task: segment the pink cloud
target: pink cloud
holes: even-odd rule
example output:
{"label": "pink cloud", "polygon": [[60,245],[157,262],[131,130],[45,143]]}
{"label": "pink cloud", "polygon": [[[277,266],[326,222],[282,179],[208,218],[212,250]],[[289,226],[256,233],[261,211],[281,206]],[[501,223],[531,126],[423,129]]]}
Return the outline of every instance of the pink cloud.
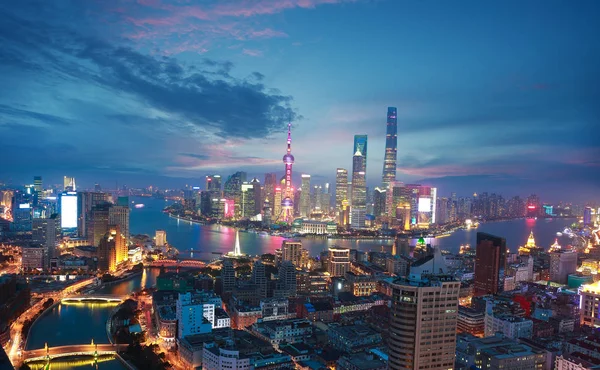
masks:
{"label": "pink cloud", "polygon": [[209,4],[203,2],[181,1],[169,3],[164,0],[138,0],[134,3],[130,3],[112,11],[124,20],[124,36],[144,44],[150,44],[154,47],[159,43],[180,44],[168,46],[170,50],[188,51],[185,45],[196,45],[191,40],[206,40],[212,43],[219,41],[234,39],[242,41],[249,40],[279,38],[288,37],[288,33],[267,27],[256,27],[256,21],[252,26],[243,20],[250,17],[267,16],[295,9],[313,9],[319,6],[328,4],[351,3],[359,0],[237,0],[233,1],[219,0]]}
{"label": "pink cloud", "polygon": [[263,56],[263,52],[259,50],[253,49],[248,49],[244,48],[242,52],[242,54],[250,56],[257,57]]}

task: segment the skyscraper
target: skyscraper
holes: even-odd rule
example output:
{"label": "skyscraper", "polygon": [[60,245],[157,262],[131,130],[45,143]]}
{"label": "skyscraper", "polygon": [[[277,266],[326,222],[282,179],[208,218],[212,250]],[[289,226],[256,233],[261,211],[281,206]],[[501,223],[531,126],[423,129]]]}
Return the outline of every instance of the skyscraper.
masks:
{"label": "skyscraper", "polygon": [[474,278],[474,295],[479,296],[489,294],[495,294],[503,292],[506,263],[506,256],[507,252],[505,239],[500,237],[495,236],[485,233],[477,232],[477,241],[475,267]]}
{"label": "skyscraper", "polygon": [[397,109],[394,107],[388,107],[387,116],[386,143],[383,170],[382,181],[384,188],[387,188],[391,182],[395,181],[396,177],[397,144]]}
{"label": "skyscraper", "polygon": [[268,285],[265,266],[260,259],[254,262],[252,269],[251,281],[255,288],[257,293],[261,298],[265,298],[267,295],[267,285]]}
{"label": "skyscraper", "polygon": [[336,175],[335,201],[336,211],[339,217],[343,210],[343,201],[348,199],[348,170],[341,168],[337,168]]}
{"label": "skyscraper", "polygon": [[360,152],[364,159],[362,164],[363,166],[361,170],[362,171],[366,173],[367,169],[367,135],[355,135],[354,137],[354,141],[353,154],[357,153],[355,152]]}
{"label": "skyscraper", "polygon": [[264,190],[264,198],[269,200],[271,206],[272,208],[275,203],[275,188],[277,185],[277,177],[275,173],[265,173]]}
{"label": "skyscraper", "polygon": [[436,248],[433,254],[424,257],[412,263],[408,278],[400,278],[394,281],[392,287],[392,304],[390,328],[389,357],[389,368],[394,370],[399,369],[427,369],[442,370],[453,369],[455,355],[458,302],[460,282],[455,280],[452,275],[447,273],[445,264],[440,250]]}
{"label": "skyscraper", "polygon": [[256,216],[255,209],[255,188],[254,184],[245,182],[241,186],[242,199],[241,202],[241,217],[246,218],[251,218]]}
{"label": "skyscraper", "polygon": [[307,174],[302,174],[302,180],[301,187],[302,191],[300,197],[300,217],[308,217],[311,211],[310,186],[310,180],[311,176]]}
{"label": "skyscraper", "polygon": [[[366,207],[366,175],[365,173],[366,167],[365,163],[366,157],[360,150],[360,145],[359,148],[355,153],[353,158],[352,181],[352,191],[351,220],[351,227],[355,229],[360,229],[365,227]],[[366,149],[366,135],[364,148]],[[356,142],[356,135],[355,137],[355,144]]]}
{"label": "skyscraper", "polygon": [[224,198],[230,200],[234,200],[234,218],[240,218],[242,214],[242,184],[246,182],[247,174],[246,172],[239,171],[229,176],[224,185]]}
{"label": "skyscraper", "polygon": [[74,177],[64,176],[64,180],[63,183],[64,187],[64,191],[76,191],[75,179]]}
{"label": "skyscraper", "polygon": [[385,215],[386,211],[386,201],[387,199],[386,194],[387,188],[383,188],[376,187],[373,194],[373,216],[378,217]]}
{"label": "skyscraper", "polygon": [[129,235],[130,211],[129,206],[117,205],[112,205],[109,209],[109,216],[108,221],[109,225],[118,225],[120,229],[121,235],[125,236],[126,240],[129,240]]}
{"label": "skyscraper", "polygon": [[230,292],[234,290],[235,284],[235,271],[233,263],[230,259],[224,259],[223,262],[221,273],[222,284],[223,288],[223,292]]}
{"label": "skyscraper", "polygon": [[294,161],[294,157],[291,153],[291,123],[288,124],[287,151],[283,158],[283,162],[285,165],[285,181],[284,186],[282,190],[282,199],[281,203],[282,211],[282,216],[281,220],[285,222],[290,223],[293,219],[293,213],[294,205],[293,201],[294,197],[294,191],[292,185],[292,168]]}
{"label": "skyscraper", "polygon": [[108,231],[101,238],[98,245],[98,269],[107,272],[115,272],[119,264],[127,260],[128,256],[128,249],[126,239],[121,233],[118,225],[110,227]]}
{"label": "skyscraper", "polygon": [[219,175],[207,175],[206,178],[206,191],[210,192],[212,197],[216,198],[220,198],[221,196],[221,176]]}

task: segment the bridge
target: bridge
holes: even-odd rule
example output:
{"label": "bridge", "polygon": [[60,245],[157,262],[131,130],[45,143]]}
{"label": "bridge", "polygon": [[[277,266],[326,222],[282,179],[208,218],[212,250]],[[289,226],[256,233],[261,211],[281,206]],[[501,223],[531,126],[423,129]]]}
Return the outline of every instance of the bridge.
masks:
{"label": "bridge", "polygon": [[165,259],[153,261],[148,265],[151,267],[192,267],[201,268],[206,266],[206,262],[201,261],[197,260],[183,260]]}
{"label": "bridge", "polygon": [[81,303],[89,301],[103,301],[109,303],[118,303],[122,302],[125,298],[120,296],[112,295],[75,295],[71,296],[62,297],[61,301],[66,303],[71,302],[81,302]]}
{"label": "bridge", "polygon": [[83,355],[91,356],[114,355],[121,351],[127,350],[128,344],[88,344],[86,345],[72,345],[41,348],[43,349],[28,350],[23,352],[24,362],[43,361],[61,357],[80,356],[85,356]]}

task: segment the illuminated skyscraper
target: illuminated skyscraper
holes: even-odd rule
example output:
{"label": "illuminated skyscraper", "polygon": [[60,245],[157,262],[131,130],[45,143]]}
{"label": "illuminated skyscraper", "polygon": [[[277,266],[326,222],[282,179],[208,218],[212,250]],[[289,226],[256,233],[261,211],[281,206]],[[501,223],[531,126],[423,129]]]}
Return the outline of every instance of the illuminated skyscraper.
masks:
{"label": "illuminated skyscraper", "polygon": [[229,200],[233,200],[234,204],[234,210],[233,217],[238,218],[242,217],[242,184],[246,182],[247,174],[246,172],[239,171],[229,176],[224,185],[224,198]]}
{"label": "illuminated skyscraper", "polygon": [[206,191],[210,192],[211,193],[211,197],[220,198],[221,196],[221,176],[219,175],[207,175],[206,178]]}
{"label": "illuminated skyscraper", "polygon": [[282,215],[281,220],[285,222],[290,223],[293,219],[293,213],[294,205],[293,201],[294,197],[294,191],[292,185],[292,168],[294,161],[294,157],[291,153],[291,123],[288,123],[287,151],[283,158],[283,161],[285,165],[285,181],[284,186],[282,189],[282,199],[281,203],[282,211]]}
{"label": "illuminated skyscraper", "polygon": [[275,173],[265,173],[264,188],[264,194],[263,198],[264,198],[268,199],[271,206],[273,206],[275,201],[275,188],[277,185],[277,177]]}
{"label": "illuminated skyscraper", "polygon": [[115,272],[119,264],[126,261],[128,257],[128,251],[127,242],[125,236],[121,234],[120,227],[117,225],[109,228],[108,232],[100,239],[98,247],[98,269],[107,272]]}
{"label": "illuminated skyscraper", "polygon": [[353,153],[354,155],[357,151],[360,152],[364,159],[363,162],[361,171],[365,172],[366,174],[367,168],[367,135],[355,135],[354,138],[354,144]]}
{"label": "illuminated skyscraper", "polygon": [[396,177],[397,144],[397,109],[394,107],[388,107],[387,116],[386,144],[383,168],[382,182],[386,190],[391,182],[395,181]]}
{"label": "illuminated skyscraper", "polygon": [[64,187],[64,191],[76,191],[75,178],[73,177],[64,176],[64,183],[63,181]]}
{"label": "illuminated skyscraper", "polygon": [[308,217],[311,211],[310,187],[310,180],[311,176],[307,174],[302,174],[302,180],[301,187],[302,191],[300,197],[300,217]]}
{"label": "illuminated skyscraper", "polygon": [[[355,229],[360,229],[365,227],[366,209],[366,177],[365,172],[366,166],[364,162],[366,158],[358,149],[353,158],[352,187],[351,223],[351,227]],[[366,138],[365,140],[365,149],[366,147]]]}
{"label": "illuminated skyscraper", "polygon": [[339,217],[343,209],[343,201],[348,199],[348,170],[341,168],[337,168],[336,175],[335,203],[336,208],[336,212]]}

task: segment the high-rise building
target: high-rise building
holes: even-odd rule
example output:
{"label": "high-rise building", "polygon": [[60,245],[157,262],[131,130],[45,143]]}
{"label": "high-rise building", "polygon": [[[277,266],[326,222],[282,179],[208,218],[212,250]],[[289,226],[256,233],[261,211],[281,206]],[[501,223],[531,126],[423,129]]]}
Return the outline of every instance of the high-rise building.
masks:
{"label": "high-rise building", "polygon": [[78,200],[77,198],[78,220],[78,227],[77,225],[78,236],[81,238],[88,238],[88,231],[87,227],[91,216],[91,211],[93,207],[99,204],[107,203],[109,194],[105,193],[95,192],[77,192]]}
{"label": "high-rise building", "polygon": [[223,292],[232,292],[235,286],[235,271],[233,263],[231,259],[224,259],[223,262],[221,273],[222,284],[223,288]]}
{"label": "high-rise building", "polygon": [[353,154],[357,153],[355,152],[360,152],[364,159],[362,163],[362,167],[358,170],[360,171],[367,172],[367,145],[368,139],[367,135],[355,135],[354,138]]}
{"label": "high-rise building", "polygon": [[550,280],[551,281],[561,284],[567,284],[568,280],[568,275],[577,271],[578,255],[575,250],[557,248],[550,251],[550,266],[549,270]]}
{"label": "high-rise building", "polygon": [[39,244],[43,246],[47,252],[48,260],[57,256],[56,249],[60,236],[60,219],[57,214],[56,214],[49,218],[34,218],[32,221],[32,242],[35,244]]}
{"label": "high-rise building", "polygon": [[71,191],[72,192],[76,191],[76,189],[75,178],[73,177],[64,176],[63,184],[64,186],[64,191],[67,192]]}
{"label": "high-rise building", "polygon": [[580,289],[580,321],[581,325],[585,325],[594,328],[600,328],[600,315],[598,314],[600,311],[600,281],[592,284],[582,285]]}
{"label": "high-rise building", "polygon": [[283,256],[281,257],[282,261],[291,261],[296,267],[301,268],[303,264],[302,261],[303,257],[303,253],[302,242],[298,240],[284,240],[282,243],[282,247],[281,251]]}
{"label": "high-rise building", "polygon": [[382,216],[386,214],[386,200],[387,202],[386,188],[382,188],[376,187],[373,194],[373,214],[376,218]]}
{"label": "high-rise building", "polygon": [[34,176],[33,180],[34,198],[34,205],[37,205],[41,197],[42,197],[43,189],[42,177],[40,176]]}
{"label": "high-rise building", "polygon": [[300,217],[308,217],[311,211],[310,186],[310,182],[311,176],[307,174],[302,174],[301,179],[302,179],[301,186],[302,191],[300,197]]}
{"label": "high-rise building", "polygon": [[206,181],[205,190],[211,193],[212,195],[213,196],[221,198],[221,176],[219,175],[207,175],[206,177]]}
{"label": "high-rise building", "polygon": [[252,184],[254,191],[253,189],[254,195],[254,215],[256,215],[261,214],[263,206],[264,199],[262,193],[261,185],[259,180],[258,180],[255,176],[250,183]]}
{"label": "high-rise building", "polygon": [[390,325],[389,358],[389,369],[395,370],[404,369],[423,369],[444,370],[453,369],[455,356],[458,302],[460,283],[451,276],[445,273],[445,265],[440,252],[436,250],[433,256],[427,256],[413,263],[410,269],[409,277],[396,279],[392,286],[392,312]]}
{"label": "high-rise building", "polygon": [[331,277],[340,276],[345,276],[346,272],[350,271],[350,249],[344,248],[334,247],[330,247],[328,251],[327,264],[327,269]]}
{"label": "high-rise building", "polygon": [[167,244],[167,240],[166,231],[164,230],[156,230],[155,233],[155,243],[156,247],[163,247]]}
{"label": "high-rise building", "polygon": [[297,287],[296,268],[291,261],[283,261],[279,267],[278,276],[277,288],[278,292],[277,297],[291,297],[296,295]]}
{"label": "high-rise building", "polygon": [[[366,175],[365,173],[366,167],[365,163],[366,157],[360,150],[357,150],[353,157],[352,186],[351,224],[351,227],[355,229],[360,229],[365,228],[366,210]],[[365,137],[365,149],[366,147],[366,135]]]}
{"label": "high-rise building", "polygon": [[251,218],[256,216],[255,209],[255,188],[254,184],[245,182],[241,186],[242,199],[241,202],[241,217],[246,218]]}
{"label": "high-rise building", "polygon": [[503,292],[506,263],[506,256],[507,252],[506,239],[485,233],[477,232],[477,241],[474,280],[474,295],[479,296],[489,294],[495,294]]}
{"label": "high-rise building", "polygon": [[109,229],[109,212],[111,205],[110,203],[102,203],[96,205],[91,209],[90,214],[86,221],[87,237],[89,243],[94,246],[98,246],[99,242]]}
{"label": "high-rise building", "polygon": [[108,223],[111,225],[118,225],[123,236],[125,236],[126,240],[129,240],[130,235],[129,234],[130,211],[129,206],[117,205],[112,205],[109,209],[109,216]]}
{"label": "high-rise building", "polygon": [[282,201],[281,199],[282,214],[281,221],[289,223],[293,222],[294,196],[294,190],[292,184],[292,167],[295,159],[291,152],[291,122],[288,126],[287,149],[286,153],[283,157],[283,162],[285,166],[284,185],[282,189]]}
{"label": "high-rise building", "polygon": [[266,269],[264,265],[260,259],[254,262],[252,269],[251,281],[254,286],[259,297],[264,298],[267,296],[267,287],[268,281],[267,283]]}
{"label": "high-rise building", "polygon": [[224,186],[224,199],[234,200],[234,218],[240,218],[242,213],[242,184],[246,182],[247,174],[246,172],[239,171],[229,176]]}
{"label": "high-rise building", "polygon": [[335,175],[335,211],[338,216],[338,222],[340,222],[339,218],[342,213],[342,209],[344,200],[348,200],[348,170],[341,168],[337,168]]}
{"label": "high-rise building", "polygon": [[277,177],[276,173],[265,173],[264,188],[264,198],[269,200],[270,205],[273,206],[275,202],[275,188],[277,185]]}
{"label": "high-rise building", "polygon": [[592,208],[590,207],[586,207],[584,208],[583,217],[583,225],[586,226],[592,224]]}
{"label": "high-rise building", "polygon": [[388,107],[387,116],[386,142],[383,169],[382,181],[384,189],[388,187],[390,183],[396,180],[396,171],[397,149],[397,109],[394,107]]}
{"label": "high-rise building", "polygon": [[125,236],[122,234],[118,225],[112,225],[106,233],[102,237],[99,242],[97,251],[98,255],[98,270],[106,272],[115,272],[120,264],[126,261],[128,257],[128,251],[127,242]]}

